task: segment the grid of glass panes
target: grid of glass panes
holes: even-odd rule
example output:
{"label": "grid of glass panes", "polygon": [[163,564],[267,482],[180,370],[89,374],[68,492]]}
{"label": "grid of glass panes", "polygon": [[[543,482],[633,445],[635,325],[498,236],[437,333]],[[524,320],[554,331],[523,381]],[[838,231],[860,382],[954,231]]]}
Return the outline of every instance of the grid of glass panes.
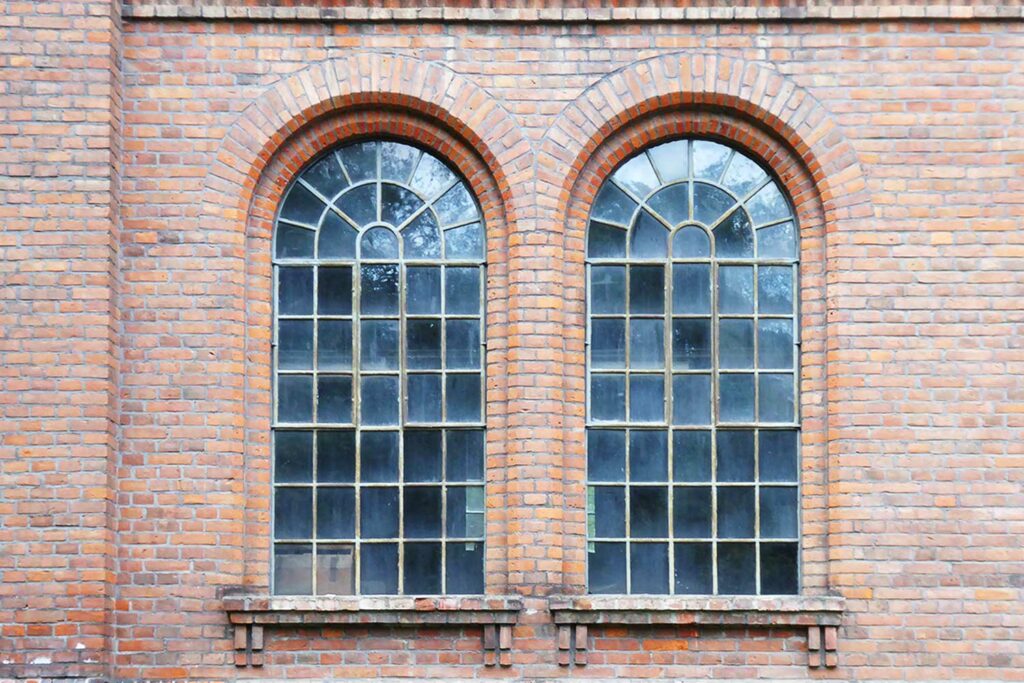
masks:
{"label": "grid of glass panes", "polygon": [[786,594],[798,592],[799,515],[797,374],[798,352],[796,227],[790,206],[776,182],[758,164],[732,148],[707,140],[678,140],[653,147],[629,159],[604,182],[592,207],[588,232],[588,584],[590,593],[705,594]]}
{"label": "grid of glass panes", "polygon": [[273,429],[274,477],[274,591],[279,594],[474,594],[483,592],[484,498],[484,239],[479,208],[466,183],[433,155],[397,141],[366,141],[331,150],[304,169],[288,190],[280,208],[275,231],[275,407]]}

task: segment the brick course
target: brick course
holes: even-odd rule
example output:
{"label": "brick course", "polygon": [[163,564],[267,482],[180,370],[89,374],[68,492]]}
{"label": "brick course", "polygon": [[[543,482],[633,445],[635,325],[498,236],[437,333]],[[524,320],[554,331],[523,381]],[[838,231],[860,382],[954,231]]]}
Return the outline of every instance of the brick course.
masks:
{"label": "brick course", "polygon": [[[1024,549],[1024,461],[1021,298],[1024,293],[1024,31],[1020,4],[756,6],[697,2],[674,8],[499,3],[488,9],[436,2],[423,8],[328,3],[174,2],[8,2],[0,22],[0,210],[4,217],[0,279],[0,677],[193,678],[680,678],[890,680],[1021,680],[1024,676]],[[223,594],[267,589],[269,564],[269,237],[276,200],[304,161],[335,141],[382,132],[434,146],[466,175],[482,202],[488,226],[488,593],[524,597],[509,667],[485,667],[479,625],[268,627],[263,668],[237,668]],[[624,156],[652,141],[692,134],[725,138],[771,163],[795,201],[801,225],[803,477],[802,593],[846,597],[836,669],[807,669],[807,631],[787,626],[599,625],[590,629],[586,667],[563,668],[547,596],[583,593],[585,546],[583,451],[583,243],[587,207],[602,179]]]}

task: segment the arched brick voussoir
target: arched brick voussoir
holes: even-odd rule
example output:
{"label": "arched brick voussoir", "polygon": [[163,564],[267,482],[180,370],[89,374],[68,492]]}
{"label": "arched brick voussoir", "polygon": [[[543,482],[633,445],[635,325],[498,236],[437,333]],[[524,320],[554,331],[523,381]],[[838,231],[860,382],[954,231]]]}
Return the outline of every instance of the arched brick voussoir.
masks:
{"label": "arched brick voussoir", "polygon": [[277,82],[246,107],[222,141],[205,181],[200,227],[208,231],[244,232],[245,220],[260,176],[281,144],[307,124],[328,113],[369,106],[391,107],[426,117],[458,136],[482,158],[501,192],[506,223],[511,226],[527,210],[529,193],[512,191],[513,185],[530,174],[523,172],[534,165],[533,148],[511,115],[485,90],[444,66],[394,54],[364,53],[355,56],[316,63]]}
{"label": "arched brick voussoir", "polygon": [[569,199],[587,161],[607,138],[640,118],[675,108],[719,109],[725,113],[743,116],[769,131],[798,155],[813,179],[827,222],[870,214],[870,197],[855,151],[825,107],[809,93],[766,64],[718,55],[687,52],[670,54],[639,61],[602,78],[568,104],[545,135],[537,150],[539,194],[558,197],[559,218],[564,219],[569,209]]}

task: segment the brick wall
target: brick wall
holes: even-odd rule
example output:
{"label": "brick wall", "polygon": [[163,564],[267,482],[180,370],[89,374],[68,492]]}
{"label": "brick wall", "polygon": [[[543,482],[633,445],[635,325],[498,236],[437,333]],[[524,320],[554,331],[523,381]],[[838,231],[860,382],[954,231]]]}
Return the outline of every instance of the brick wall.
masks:
{"label": "brick wall", "polygon": [[[559,22],[504,7],[491,20],[405,21],[402,14],[309,18],[284,2],[290,21],[245,20],[240,3],[219,3],[206,20],[169,5],[132,2],[122,26],[116,3],[11,3],[0,22],[3,243],[0,494],[0,667],[1,676],[107,676],[119,678],[344,677],[656,677],[1015,680],[1023,669],[1024,453],[1021,412],[1024,177],[1024,23],[980,7],[887,7],[887,19],[818,20],[813,15],[728,21],[708,15],[563,15]],[[672,626],[596,627],[587,668],[561,668],[546,596],[583,590],[583,225],[589,198],[615,161],[645,142],[685,133],[722,135],[772,161],[798,206],[802,229],[804,593],[846,596],[837,670],[808,670],[806,633],[797,629]],[[269,549],[269,221],[286,180],[317,150],[347,136],[383,130],[438,145],[470,178],[487,211],[489,232],[488,591],[525,596],[510,667],[484,668],[479,626],[268,628],[262,669],[234,667],[232,634],[219,596],[235,590],[266,591]]]}

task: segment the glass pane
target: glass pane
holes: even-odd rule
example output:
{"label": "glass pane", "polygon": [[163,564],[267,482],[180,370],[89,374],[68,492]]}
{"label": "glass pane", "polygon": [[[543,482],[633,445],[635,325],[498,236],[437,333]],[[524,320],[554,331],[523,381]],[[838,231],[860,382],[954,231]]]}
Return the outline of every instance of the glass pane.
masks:
{"label": "glass pane", "polygon": [[718,503],[717,508],[717,530],[719,538],[752,538],[754,534],[754,522],[755,518],[754,501],[754,487],[745,487],[721,486],[717,488]]}
{"label": "glass pane", "polygon": [[274,502],[274,539],[307,539],[312,537],[313,524],[312,503],[312,489],[308,487],[279,487],[275,489]]}
{"label": "glass pane", "polygon": [[303,482],[312,482],[312,464],[313,442],[312,432],[306,431],[275,431],[274,436],[274,481],[278,483]]}
{"label": "glass pane", "polygon": [[753,543],[718,543],[718,594],[733,595],[752,594],[756,593],[755,565],[755,548]]}
{"label": "glass pane", "polygon": [[278,418],[280,422],[303,423],[312,422],[313,385],[311,376],[279,376],[278,381]]}
{"label": "glass pane", "polygon": [[451,430],[446,433],[446,465],[447,481],[454,482],[484,481],[484,430]]}
{"label": "glass pane", "polygon": [[651,197],[649,201],[650,207],[673,226],[680,224],[689,220],[689,184],[676,184],[661,190]]}
{"label": "glass pane", "polygon": [[335,200],[335,204],[356,226],[363,227],[378,221],[376,184],[370,184],[356,187],[347,191]]}
{"label": "glass pane", "polygon": [[399,511],[398,488],[389,487],[383,488],[370,488],[364,487],[361,491],[360,528],[361,538],[393,538],[397,536],[399,531]]}
{"label": "glass pane", "polygon": [[740,153],[736,153],[722,179],[721,183],[739,197],[743,198],[767,179],[767,174],[753,161]]}
{"label": "glass pane", "polygon": [[431,423],[441,422],[442,418],[441,411],[442,403],[441,374],[412,374],[407,377],[407,422]]}
{"label": "glass pane", "polygon": [[275,237],[275,258],[312,258],[316,233],[310,229],[293,226],[283,222],[278,222]]}
{"label": "glass pane", "polygon": [[678,140],[653,147],[647,151],[662,180],[668,182],[685,178],[688,174],[688,142],[684,140]]}
{"label": "glass pane", "polygon": [[474,223],[467,226],[448,230],[444,233],[445,257],[451,259],[482,259],[484,255],[484,232],[480,223]]}
{"label": "glass pane", "polygon": [[380,265],[369,265],[361,267],[361,313],[369,315],[398,315],[398,266],[382,264]]}
{"label": "glass pane", "polygon": [[340,431],[321,431],[317,433],[317,479],[321,482],[353,482],[355,478],[355,432],[350,429]]}
{"label": "glass pane", "polygon": [[446,572],[446,590],[448,594],[478,595],[484,593],[483,562],[483,543],[447,543],[446,548],[446,556],[445,560]]}
{"label": "glass pane", "polygon": [[328,199],[332,198],[348,185],[335,153],[328,153],[302,173],[302,178]]}
{"label": "glass pane", "polygon": [[434,206],[441,226],[445,227],[461,223],[478,218],[479,214],[474,199],[466,186],[460,182],[445,194]]}
{"label": "glass pane", "polygon": [[626,188],[642,199],[660,184],[647,155],[642,153],[635,156],[620,167],[613,175],[614,180],[620,185]]}
{"label": "glass pane", "polygon": [[710,319],[702,318],[698,319],[673,319],[673,369],[705,369],[711,367],[711,330]]}
{"label": "glass pane", "polygon": [[362,258],[373,259],[397,259],[399,255],[398,238],[396,234],[386,227],[375,227],[367,230],[362,234],[360,252]]}
{"label": "glass pane", "polygon": [[399,366],[399,324],[397,320],[366,320],[361,323],[361,344],[360,367],[364,370],[397,370]]}
{"label": "glass pane", "polygon": [[713,580],[711,543],[676,543],[675,548],[675,589],[677,594],[708,595],[713,594]]}
{"label": "glass pane", "polygon": [[404,184],[408,182],[416,161],[420,153],[418,149],[405,144],[394,142],[380,142],[381,178],[389,180],[393,180]]}
{"label": "glass pane", "polygon": [[339,544],[337,545],[319,545],[317,551],[317,593],[323,595],[350,595],[354,593],[354,547],[350,544]]}
{"label": "glass pane", "polygon": [[407,321],[407,363],[409,368],[416,369],[433,369],[441,367],[441,321],[436,319],[418,319]]}
{"label": "glass pane", "polygon": [[719,324],[719,360],[721,368],[730,369],[746,369],[753,368],[754,360],[754,324],[752,319],[720,319]]}
{"label": "glass pane", "polygon": [[745,211],[741,208],[737,208],[714,230],[716,250],[716,256],[723,258],[751,258],[754,253],[754,236],[750,221]]}
{"label": "glass pane", "polygon": [[308,595],[312,593],[312,546],[308,544],[274,544],[274,592],[279,595]]}
{"label": "glass pane", "polygon": [[591,213],[592,219],[607,222],[612,222],[624,226],[631,225],[633,213],[637,207],[637,203],[631,199],[620,189],[610,182],[604,182],[595,200]]}
{"label": "glass pane", "polygon": [[365,431],[360,433],[360,481],[369,483],[390,482],[398,482],[399,460],[398,443],[399,433],[394,431]]}
{"label": "glass pane", "polygon": [[665,301],[664,282],[664,269],[660,266],[633,266],[630,270],[630,312],[634,314],[663,314]]}
{"label": "glass pane", "polygon": [[334,268],[322,267],[319,271],[318,296],[318,314],[323,315],[350,315],[352,311],[352,275],[351,268],[347,267]]}
{"label": "glass pane", "polygon": [[475,374],[467,375],[446,375],[446,394],[447,420],[451,422],[477,422],[481,420],[481,398],[480,375]]}
{"label": "glass pane", "polygon": [[717,480],[723,482],[752,482],[754,478],[754,436],[752,431],[746,430],[724,430],[718,432],[716,437],[717,455],[717,463],[716,472]]}
{"label": "glass pane", "polygon": [[383,183],[381,187],[381,197],[382,203],[381,212],[383,221],[395,227],[400,226],[413,215],[416,210],[423,206],[423,202],[418,196],[407,190],[398,186],[387,183]]}
{"label": "glass pane", "polygon": [[402,235],[405,259],[435,259],[441,256],[441,233],[434,214],[428,210],[418,216],[406,227],[402,231]]}
{"label": "glass pane", "polygon": [[278,365],[279,369],[294,370],[312,369],[313,359],[313,321],[299,320],[281,320],[279,324],[278,341]]}
{"label": "glass pane", "polygon": [[590,543],[588,555],[588,587],[590,593],[599,594],[621,594],[626,593],[626,543]]}
{"label": "glass pane", "polygon": [[626,242],[627,230],[597,222],[592,220],[588,233],[587,257],[592,258],[602,258],[625,257],[626,253]]}
{"label": "glass pane", "polygon": [[280,267],[278,271],[278,312],[283,315],[310,315],[313,311],[313,269],[308,267]]}
{"label": "glass pane", "polygon": [[592,367],[599,368],[625,368],[625,319],[593,319],[591,323],[591,359]]}
{"label": "glass pane", "polygon": [[749,266],[720,266],[719,271],[719,289],[718,308],[720,313],[729,314],[739,314],[752,313],[754,308],[753,277],[753,268]]}
{"label": "glass pane", "polygon": [[673,435],[673,477],[675,481],[686,482],[700,482],[711,481],[711,434],[707,431],[682,431],[676,430]]}
{"label": "glass pane", "polygon": [[355,537],[355,492],[353,487],[322,487],[317,489],[317,538],[328,538],[349,539]]}
{"label": "glass pane", "polygon": [[798,536],[798,499],[796,487],[761,487],[760,492],[760,535],[765,538],[794,538]]}
{"label": "glass pane", "polygon": [[384,594],[396,594],[398,590],[398,551],[397,544],[391,543],[362,544],[360,551],[360,593],[365,595]]}
{"label": "glass pane", "polygon": [[664,418],[664,405],[665,401],[664,382],[664,377],[660,375],[630,375],[630,405],[629,410],[630,420],[634,422],[662,422]]}
{"label": "glass pane", "polygon": [[625,419],[625,377],[621,375],[600,375],[596,374],[591,376],[591,387],[590,398],[592,419],[607,421],[621,421]]}
{"label": "glass pane", "polygon": [[668,453],[667,432],[658,430],[632,430],[630,434],[629,475],[630,482],[646,481],[663,482],[668,480]]}
{"label": "glass pane", "polygon": [[674,537],[679,538],[710,538],[712,534],[712,508],[711,487],[687,487],[674,488],[673,513]]}
{"label": "glass pane", "polygon": [[631,578],[630,592],[636,594],[665,594],[669,591],[668,582],[668,545],[664,543],[630,543],[630,558]]}
{"label": "glass pane", "polygon": [[758,302],[759,312],[765,314],[780,314],[793,315],[793,309],[792,266],[761,266],[758,273]]}
{"label": "glass pane", "polygon": [[442,491],[440,486],[418,486],[404,488],[404,533],[407,538],[439,538],[442,534]]}
{"label": "glass pane", "polygon": [[598,430],[592,429],[587,431],[587,476],[589,481],[596,482],[620,482],[625,480],[625,432],[621,430]]}
{"label": "glass pane", "polygon": [[456,177],[443,163],[428,154],[424,153],[419,162],[410,183],[413,189],[428,201],[433,199],[455,182]]}
{"label": "glass pane", "polygon": [[672,423],[678,425],[704,425],[710,423],[711,409],[711,376],[703,375],[674,375],[673,380],[673,412]]}
{"label": "glass pane", "polygon": [[673,257],[678,258],[702,258],[709,257],[711,250],[709,237],[705,231],[695,226],[691,226],[678,230],[673,237]]}
{"label": "glass pane", "polygon": [[761,593],[766,595],[779,594],[795,594],[799,593],[798,580],[798,543],[762,543],[760,548],[761,556]]}
{"label": "glass pane", "polygon": [[459,267],[447,267],[445,271],[445,298],[446,313],[476,315],[480,313],[481,286],[480,269],[476,267],[463,268]]}
{"label": "glass pane", "polygon": [[318,324],[318,369],[323,370],[350,370],[352,366],[352,323],[348,320],[319,320]]}
{"label": "glass pane", "polygon": [[328,211],[321,226],[318,239],[318,254],[320,258],[355,258],[355,246],[358,233],[352,226],[333,211]]}
{"label": "glass pane", "polygon": [[441,273],[439,267],[408,267],[406,273],[407,290],[406,295],[406,303],[408,314],[436,314],[441,312],[441,297],[440,293]]}
{"label": "glass pane", "polygon": [[796,482],[798,478],[797,456],[798,448],[796,430],[773,431],[761,430],[759,434],[759,475],[761,481],[772,482]]}
{"label": "glass pane", "polygon": [[792,374],[762,374],[759,378],[759,391],[758,395],[759,413],[759,420],[766,422],[791,422],[795,421],[794,408],[794,383]]}
{"label": "glass pane", "polygon": [[792,319],[763,319],[758,322],[758,367],[765,368],[792,369],[793,365],[794,350],[793,329]]}
{"label": "glass pane", "polygon": [[630,323],[630,366],[635,369],[654,369],[664,367],[665,356],[664,333],[664,321],[660,319],[632,319]]}
{"label": "glass pane", "polygon": [[480,323],[478,319],[470,319],[466,320],[446,320],[446,364],[449,369],[477,369],[481,367],[481,354]]}
{"label": "glass pane", "polygon": [[755,225],[761,225],[783,219],[790,216],[788,204],[775,183],[770,183],[755,195],[747,204],[747,208]]}
{"label": "glass pane", "polygon": [[468,537],[482,537],[484,533],[484,504],[483,487],[477,486],[470,487],[450,486],[447,491],[447,509],[446,532],[449,537],[457,538]]}
{"label": "glass pane", "polygon": [[377,178],[377,143],[372,141],[352,144],[339,150],[338,154],[352,182],[356,182]]}
{"label": "glass pane", "polygon": [[793,258],[797,257],[795,228],[793,222],[788,222],[757,230],[757,249],[759,258]]}
{"label": "glass pane", "polygon": [[631,232],[630,245],[630,256],[640,258],[654,258],[667,256],[667,247],[668,229],[646,211],[641,211]]}
{"label": "glass pane", "polygon": [[320,376],[318,380],[317,399],[317,423],[352,423],[352,378],[348,376]]}
{"label": "glass pane", "polygon": [[668,536],[668,488],[663,486],[632,486],[630,490],[630,512],[631,538],[662,538]]}
{"label": "glass pane", "polygon": [[403,432],[404,452],[404,458],[403,477],[405,482],[440,482],[442,478],[442,455],[441,430],[422,430],[410,429]]}
{"label": "glass pane", "polygon": [[735,203],[734,199],[726,192],[713,186],[703,183],[694,183],[693,189],[694,195],[694,220],[702,223],[710,228],[721,219]]}
{"label": "glass pane", "polygon": [[588,494],[593,498],[592,507],[594,518],[593,526],[590,536],[598,538],[622,538],[626,536],[625,521],[626,517],[625,508],[625,487],[614,487],[603,486],[599,487],[591,487]]}
{"label": "glass pane", "polygon": [[399,386],[398,378],[389,376],[364,376],[361,380],[361,392],[360,403],[363,423],[367,425],[385,425],[398,424],[399,416],[399,406],[398,402]]}
{"label": "glass pane", "polygon": [[626,287],[626,268],[622,266],[594,266],[590,269],[591,275],[591,304],[592,312],[598,314],[606,314],[625,313]]}
{"label": "glass pane", "polygon": [[291,187],[280,211],[280,218],[290,221],[301,223],[312,226],[317,226],[325,206],[316,196],[299,183],[295,183]]}
{"label": "glass pane", "polygon": [[442,547],[441,543],[406,543],[404,550],[404,568],[403,581],[405,594],[420,595],[435,595],[441,593],[441,563]]}
{"label": "glass pane", "polygon": [[695,140],[692,147],[693,151],[693,177],[717,181],[721,177],[732,150],[718,143],[706,140]]}
{"label": "glass pane", "polygon": [[673,312],[677,314],[709,314],[711,310],[711,279],[710,274],[711,266],[707,264],[673,264]]}

